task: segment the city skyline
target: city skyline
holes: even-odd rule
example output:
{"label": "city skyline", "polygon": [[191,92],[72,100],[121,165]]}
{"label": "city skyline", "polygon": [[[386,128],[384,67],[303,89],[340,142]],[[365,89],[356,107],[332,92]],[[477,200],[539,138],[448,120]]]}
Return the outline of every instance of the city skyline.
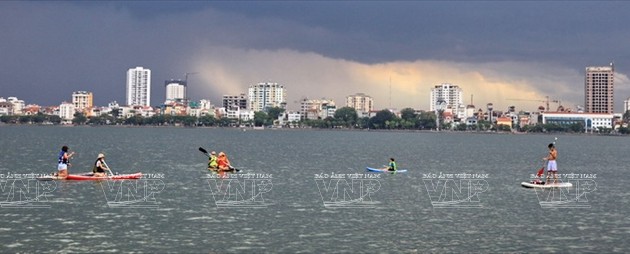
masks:
{"label": "city skyline", "polygon": [[[6,36],[0,43],[1,51],[8,61],[1,63],[0,73],[3,77],[0,96],[14,96],[29,102],[52,106],[71,99],[68,95],[75,91],[93,91],[95,105],[104,105],[112,101],[125,102],[125,70],[138,66],[152,69],[152,82],[185,78],[185,73],[199,72],[188,79],[191,100],[207,98],[218,103],[224,94],[241,94],[253,83],[268,81],[282,83],[289,91],[289,108],[295,108],[299,98],[330,98],[341,103],[347,95],[362,92],[374,97],[374,108],[411,108],[428,109],[430,88],[440,83],[453,83],[463,88],[464,105],[473,94],[477,108],[490,101],[499,110],[516,103],[522,110],[534,110],[540,102],[512,102],[506,99],[517,97],[539,101],[548,96],[572,108],[584,104],[584,67],[603,66],[615,61],[615,112],[620,112],[626,99],[630,97],[629,54],[624,44],[630,37],[625,25],[630,4],[622,2],[520,2],[512,3],[488,2],[176,2],[2,2],[0,11],[1,32]],[[165,98],[164,88],[152,92],[150,105],[159,105]],[[309,9],[308,13],[297,14],[294,8]],[[46,94],[31,92],[46,90]]]}

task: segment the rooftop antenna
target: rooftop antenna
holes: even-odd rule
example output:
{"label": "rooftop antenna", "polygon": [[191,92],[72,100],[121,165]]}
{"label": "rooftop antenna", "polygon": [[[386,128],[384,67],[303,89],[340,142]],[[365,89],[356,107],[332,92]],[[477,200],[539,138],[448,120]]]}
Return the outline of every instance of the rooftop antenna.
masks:
{"label": "rooftop antenna", "polygon": [[391,76],[390,74],[389,81],[389,106],[390,110],[392,108],[391,101]]}

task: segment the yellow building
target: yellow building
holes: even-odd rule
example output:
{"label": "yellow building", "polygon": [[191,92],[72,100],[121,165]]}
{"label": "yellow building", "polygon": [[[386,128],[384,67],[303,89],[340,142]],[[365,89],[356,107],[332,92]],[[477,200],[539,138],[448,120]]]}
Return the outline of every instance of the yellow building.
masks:
{"label": "yellow building", "polygon": [[93,95],[91,92],[81,91],[76,91],[78,92],[73,92],[72,97],[72,102],[75,107],[75,109],[80,110],[84,110],[84,109],[93,107]]}

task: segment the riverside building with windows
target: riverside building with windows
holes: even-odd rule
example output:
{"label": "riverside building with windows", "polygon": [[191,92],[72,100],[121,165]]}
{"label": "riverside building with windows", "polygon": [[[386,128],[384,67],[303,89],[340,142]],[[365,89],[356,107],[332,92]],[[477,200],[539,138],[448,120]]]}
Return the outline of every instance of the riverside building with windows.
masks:
{"label": "riverside building with windows", "polygon": [[575,113],[553,112],[542,112],[542,123],[545,124],[550,123],[567,126],[574,124],[582,124],[584,127],[584,132],[589,132],[595,131],[599,128],[606,128],[613,129],[613,120],[614,116],[613,114],[597,113]]}
{"label": "riverside building with windows", "polygon": [[351,95],[346,97],[346,106],[349,107],[354,108],[360,116],[374,110],[373,105],[373,98],[370,96],[366,95],[362,93],[356,93],[358,94]]}
{"label": "riverside building with windows", "polygon": [[251,85],[248,90],[249,107],[247,107],[255,112],[262,111],[266,110],[267,108],[276,107],[286,108],[286,90],[283,85],[276,83],[269,82],[260,83]]}
{"label": "riverside building with windows", "polygon": [[446,102],[444,109],[448,108],[451,109],[457,109],[462,108],[462,110],[465,110],[463,102],[463,91],[459,86],[448,83],[444,83],[437,85],[431,89],[430,98],[430,111],[436,111],[438,101],[442,100]]}
{"label": "riverside building with windows", "polygon": [[596,67],[586,67],[585,78],[585,112],[590,113],[599,113],[612,114],[614,109],[614,65],[612,62],[610,66]]}
{"label": "riverside building with windows", "polygon": [[140,67],[135,67],[137,68],[132,68],[127,71],[126,94],[126,101],[127,105],[132,106],[150,106],[151,92],[151,70]]}

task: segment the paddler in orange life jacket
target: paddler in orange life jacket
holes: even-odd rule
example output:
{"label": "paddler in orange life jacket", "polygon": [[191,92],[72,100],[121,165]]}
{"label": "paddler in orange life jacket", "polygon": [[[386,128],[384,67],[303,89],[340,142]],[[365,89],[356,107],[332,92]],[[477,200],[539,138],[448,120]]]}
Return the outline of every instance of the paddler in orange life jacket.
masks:
{"label": "paddler in orange life jacket", "polygon": [[72,165],[69,163],[70,159],[74,154],[74,152],[68,153],[69,149],[67,146],[63,146],[58,156],[58,169],[57,176],[64,179],[67,177],[68,173],[68,167]]}
{"label": "paddler in orange life jacket", "polygon": [[104,160],[105,160],[105,155],[101,153],[98,156],[93,168],[94,177],[103,177],[107,175],[105,170],[110,170],[107,166]]}
{"label": "paddler in orange life jacket", "polygon": [[217,161],[217,163],[219,171],[227,171],[231,169],[231,166],[229,161],[225,153],[224,152],[220,152]]}

